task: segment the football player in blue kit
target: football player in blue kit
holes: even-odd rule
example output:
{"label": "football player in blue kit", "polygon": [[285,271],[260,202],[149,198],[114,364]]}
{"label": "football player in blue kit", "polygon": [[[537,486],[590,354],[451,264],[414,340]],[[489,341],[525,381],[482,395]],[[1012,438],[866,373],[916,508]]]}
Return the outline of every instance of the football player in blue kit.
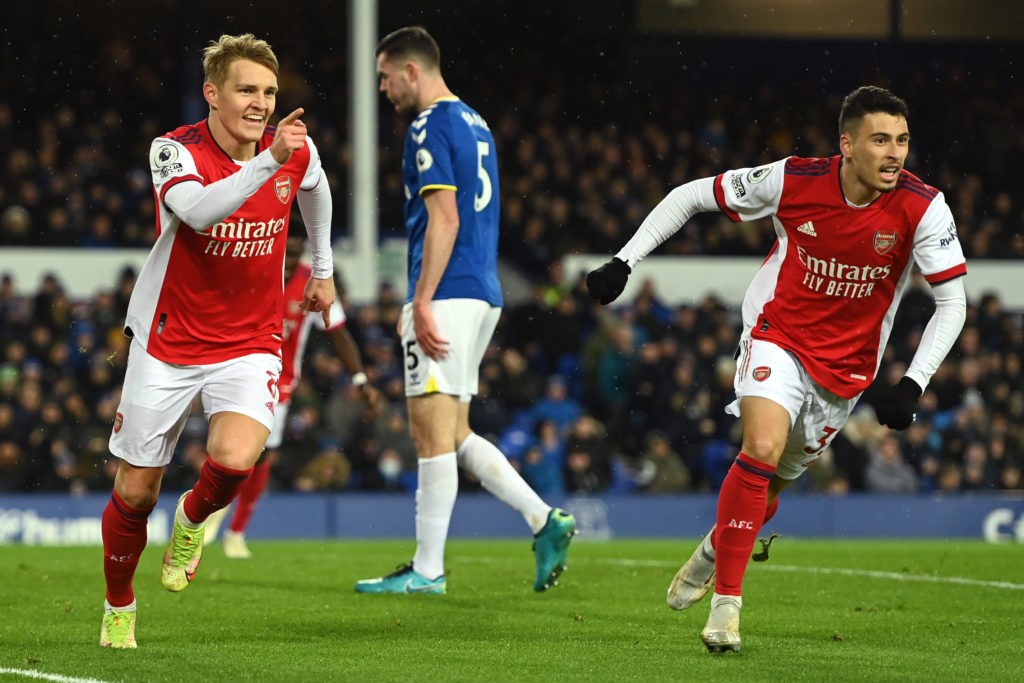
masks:
{"label": "football player in blue kit", "polygon": [[444,562],[445,544],[458,488],[458,466],[463,467],[481,482],[485,489],[521,513],[534,534],[536,560],[535,591],[548,590],[564,570],[569,543],[577,528],[573,516],[546,503],[535,493],[497,448],[469,427],[470,400],[477,393],[479,366],[500,317],[503,302],[497,267],[500,209],[498,167],[494,139],[483,117],[453,94],[442,77],[438,44],[423,27],[400,28],[381,39],[375,51],[381,90],[398,112],[416,115],[406,134],[403,157],[409,288],[398,329],[405,358],[405,385],[410,427],[418,452],[418,487],[416,493],[416,549],[412,561],[386,576],[356,582],[357,593],[446,593]]}

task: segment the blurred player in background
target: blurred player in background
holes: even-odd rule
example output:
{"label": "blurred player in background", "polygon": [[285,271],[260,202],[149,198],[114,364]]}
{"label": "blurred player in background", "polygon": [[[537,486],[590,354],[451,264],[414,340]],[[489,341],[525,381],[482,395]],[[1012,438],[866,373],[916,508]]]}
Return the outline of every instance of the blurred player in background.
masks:
{"label": "blurred player in background", "polygon": [[673,609],[685,609],[698,601],[714,585],[710,616],[700,636],[711,652],[740,650],[741,583],[760,527],[776,513],[778,494],[812,464],[846,422],[860,395],[874,380],[899,302],[917,264],[931,286],[937,304],[905,376],[874,406],[880,423],[901,431],[912,423],[919,397],[956,340],[965,320],[966,303],[963,282],[966,266],[951,212],[942,194],[903,169],[909,148],[908,110],[904,101],[880,87],[864,86],[846,96],[839,115],[839,155],[829,158],[788,158],[761,167],[734,170],[681,185],[659,203],[616,257],[586,276],[590,295],[607,305],[622,293],[632,268],[700,211],[722,211],[735,222],[771,216],[778,240],[748,288],[742,307],[743,323],[735,382],[737,399],[726,410],[741,419],[742,447],[719,492],[716,525],[671,582],[666,600]]}
{"label": "blurred player in background", "polygon": [[[283,317],[282,369],[278,384],[278,398],[273,427],[266,443],[266,450],[239,492],[230,523],[223,536],[223,551],[228,558],[247,559],[252,556],[245,540],[245,529],[268,482],[271,467],[277,460],[286,429],[291,397],[300,379],[304,353],[313,327],[326,332],[338,357],[360,391],[362,399],[373,414],[378,414],[384,401],[380,393],[368,380],[357,345],[346,327],[346,316],[340,301],[336,300],[330,311],[330,327],[326,327],[321,316],[302,310],[304,287],[311,274],[311,266],[301,260],[305,243],[304,234],[293,225],[287,244],[285,259],[285,283]],[[207,542],[216,534],[212,515],[208,521]],[[228,512],[225,508],[214,515],[219,516]]]}
{"label": "blurred player in background", "polygon": [[503,299],[497,271],[497,250],[500,214],[496,151],[493,138],[483,118],[449,91],[440,71],[440,52],[436,42],[423,27],[405,27],[382,38],[376,50],[380,89],[399,112],[416,115],[405,137],[403,172],[406,192],[405,219],[409,242],[409,290],[398,330],[406,360],[405,379],[410,426],[419,457],[416,499],[416,551],[411,562],[389,575],[356,583],[358,593],[445,593],[444,555],[447,533],[458,489],[458,465],[466,468],[490,492],[521,513],[535,535],[536,570],[534,589],[541,592],[553,585],[565,566],[569,543],[577,528],[573,516],[542,501],[494,445],[471,430],[468,417],[471,398],[477,393],[479,366],[500,316]]}
{"label": "blurred player in background", "polygon": [[109,444],[110,451],[120,458],[111,499],[102,516],[106,600],[99,644],[117,648],[135,648],[136,601],[132,581],[147,539],[146,522],[158,499],[161,482],[194,397],[199,396],[209,420],[208,455],[195,487],[181,496],[176,507],[171,540],[163,559],[161,582],[168,591],[180,591],[189,586],[201,558],[206,518],[232,501],[252,471],[273,425],[281,363],[282,272],[290,212],[296,199],[309,234],[313,265],[303,295],[302,308],[320,313],[328,328],[335,295],[330,237],[332,198],[319,157],[296,108],[273,129],[266,128],[276,109],[278,61],[269,44],[249,34],[222,37],[205,48],[203,94],[210,108],[207,120],[183,126],[153,140],[150,157],[159,235],[138,277],[129,306],[124,330],[132,340],[122,394]]}

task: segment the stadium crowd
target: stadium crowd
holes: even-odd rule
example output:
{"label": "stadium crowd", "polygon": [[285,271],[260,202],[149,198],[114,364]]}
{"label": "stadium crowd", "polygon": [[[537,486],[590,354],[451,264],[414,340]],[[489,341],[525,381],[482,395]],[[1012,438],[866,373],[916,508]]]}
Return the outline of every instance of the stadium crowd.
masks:
{"label": "stadium crowd", "polygon": [[[716,489],[735,454],[736,422],[722,411],[731,396],[739,313],[711,297],[694,305],[664,306],[650,285],[632,301],[609,311],[591,304],[577,278],[573,287],[539,282],[532,302],[508,307],[483,364],[480,399],[470,415],[476,430],[498,444],[540,494],[627,492],[678,493]],[[37,290],[24,290],[7,275],[0,282],[0,490],[99,491],[109,488],[116,463],[106,450],[126,360],[126,340],[120,329],[135,273],[125,270],[116,288],[85,301],[69,300],[57,275],[46,277]],[[954,351],[923,395],[917,421],[904,433],[878,426],[871,407],[873,387],[831,447],[799,485],[813,491],[945,492],[1020,490],[1024,451],[1024,334],[1019,313],[1006,312],[995,294],[970,303],[967,323]],[[402,373],[394,327],[401,301],[386,284],[375,303],[350,307],[349,329],[363,350],[367,375],[388,396],[388,409],[372,420],[325,338],[310,341],[304,375],[296,391],[281,459],[274,465],[272,489],[412,491],[416,451],[405,424]],[[902,375],[932,305],[924,284],[919,282],[903,302],[880,378],[882,385]],[[206,420],[198,413],[189,420],[165,482],[167,489],[187,489],[205,457]]]}
{"label": "stadium crowd", "polygon": [[[518,68],[535,76],[514,81],[478,78],[479,65],[454,66],[452,79],[469,100],[481,103],[500,150],[503,222],[502,257],[527,274],[543,280],[549,267],[567,253],[608,253],[617,250],[659,198],[683,182],[734,168],[764,164],[788,155],[829,156],[837,153],[835,116],[844,88],[823,89],[811,65],[817,52],[807,46],[790,57],[809,64],[796,80],[741,78],[742,57],[712,47],[708,70],[724,70],[735,76],[727,82],[694,72],[685,87],[670,86],[632,70],[595,72],[584,87],[573,85],[575,60],[553,70],[536,54],[517,55]],[[59,81],[21,79],[16,60],[0,66],[13,97],[0,103],[0,245],[103,247],[149,247],[155,238],[151,183],[146,163],[149,143],[183,115],[161,105],[160,92],[181,80],[181,65],[168,58],[141,61],[124,39],[110,41],[85,75],[92,86],[66,91]],[[973,62],[938,59],[940,47],[904,65],[895,84],[866,65],[863,80],[890,86],[910,103],[914,143],[906,168],[942,188],[956,218],[959,236],[967,259],[1024,259],[1024,203],[1015,183],[1015,161],[1024,155],[1024,88],[1001,53],[972,53]],[[332,53],[318,58],[300,52],[299,61],[282,62],[281,84],[288,101],[306,107],[305,121],[317,142],[334,191],[336,224],[348,214],[350,149],[344,89],[315,93],[317,83],[345,80],[345,61]],[[704,214],[664,246],[660,254],[764,255],[774,239],[767,220],[733,225],[723,214]],[[384,108],[380,115],[380,213],[382,234],[403,236],[399,136],[386,129],[403,128],[409,122]],[[709,60],[709,54],[681,55],[664,50],[645,59]],[[53,102],[27,115],[11,103],[19,101]],[[508,55],[495,55],[486,67],[506,72]],[[196,120],[205,113],[193,105]]]}
{"label": "stadium crowd", "polygon": [[[748,90],[716,81],[684,88],[629,78],[575,85],[573,73],[532,64],[536,77],[515,82],[452,77],[453,84],[486,113],[502,154],[503,256],[535,284],[531,301],[507,307],[482,369],[481,393],[471,418],[477,431],[498,443],[540,494],[622,492],[674,493],[715,489],[735,454],[735,421],[723,412],[731,391],[739,312],[712,298],[675,308],[664,305],[653,287],[613,310],[598,309],[582,292],[581,273],[563,277],[559,260],[567,253],[613,253],[666,191],[689,179],[796,155],[833,155],[838,88],[827,98],[813,78],[785,84],[765,80]],[[175,59],[138,60],[124,41],[108,41],[88,78],[96,87],[64,88],[59,80],[26,84],[7,63],[3,74],[14,95],[0,106],[0,246],[149,247],[154,239],[152,188],[146,162],[149,142],[180,117],[159,107],[162,90],[183,76]],[[126,269],[107,290],[87,300],[70,299],[57,272],[38,283],[16,282],[0,271],[0,490],[106,491],[116,466],[106,449],[128,348],[120,329],[136,274]],[[799,486],[839,494],[849,491],[953,492],[1024,489],[1024,331],[1020,314],[1005,310],[995,294],[970,302],[968,321],[955,349],[924,394],[917,422],[902,434],[877,426],[868,391],[849,425]],[[1024,155],[1024,92],[1019,79],[1000,79],[998,68],[969,77],[965,65],[925,63],[908,69],[895,87],[912,105],[914,144],[908,169],[934,181],[947,194],[967,259],[1024,258],[1024,202],[1014,183],[1013,163]],[[411,491],[416,450],[405,426],[401,362],[393,332],[403,296],[385,283],[371,305],[347,305],[350,329],[363,351],[368,376],[389,398],[389,410],[370,420],[324,339],[312,339],[272,489]],[[318,63],[284,63],[281,82],[289,100],[304,106],[335,192],[336,224],[346,215],[350,151],[339,95],[318,97],[302,74],[308,70],[338,75],[345,61],[330,53]],[[763,255],[771,247],[772,231],[762,222],[732,224],[720,214],[703,215],[663,246],[664,254]],[[918,282],[902,304],[879,383],[899,379],[931,310],[927,288]],[[381,230],[401,233],[401,187],[398,136],[381,135]],[[190,418],[164,485],[167,490],[188,488],[204,455],[205,419]],[[11,103],[30,97],[42,103],[29,120]],[[386,112],[381,125],[406,125]]]}

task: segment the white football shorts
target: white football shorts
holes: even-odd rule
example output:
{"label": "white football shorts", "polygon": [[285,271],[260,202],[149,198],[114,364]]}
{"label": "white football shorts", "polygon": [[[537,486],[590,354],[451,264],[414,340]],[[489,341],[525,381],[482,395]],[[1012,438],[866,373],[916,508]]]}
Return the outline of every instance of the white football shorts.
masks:
{"label": "white football shorts", "polygon": [[266,449],[274,449],[278,448],[282,445],[287,425],[287,421],[289,413],[290,400],[287,402],[278,402],[275,411],[273,424],[265,446]]}
{"label": "white football shorts", "polygon": [[281,359],[272,354],[252,354],[214,364],[189,366],[165,363],[151,356],[136,338],[131,343],[123,388],[109,444],[111,453],[133,465],[141,467],[165,466],[170,463],[176,443],[186,422],[194,398],[199,395],[207,418],[219,412],[229,411],[247,415],[272,430],[277,399],[277,383],[281,370]]}
{"label": "white football shorts", "polygon": [[405,391],[407,398],[434,393],[441,393],[459,397],[461,402],[468,402],[478,391],[479,368],[501,314],[501,309],[479,299],[444,299],[430,302],[439,334],[449,341],[448,354],[442,361],[435,361],[424,354],[416,341],[413,328],[411,303],[406,303],[402,310],[401,336],[405,370]]}
{"label": "white football shorts", "polygon": [[737,399],[726,407],[727,412],[738,417],[740,413],[739,398],[753,396],[766,398],[783,406],[790,414],[791,430],[775,474],[782,479],[793,480],[802,475],[820,456],[823,451],[847,422],[859,396],[852,399],[843,398],[826,389],[812,379],[794,355],[772,343],[743,337],[734,382]]}

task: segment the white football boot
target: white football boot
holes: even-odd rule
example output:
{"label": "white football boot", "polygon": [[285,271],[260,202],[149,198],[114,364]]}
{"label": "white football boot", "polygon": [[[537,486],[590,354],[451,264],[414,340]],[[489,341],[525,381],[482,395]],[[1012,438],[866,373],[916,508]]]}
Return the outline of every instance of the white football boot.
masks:
{"label": "white football boot", "polygon": [[237,532],[227,529],[223,535],[223,547],[224,553],[227,558],[238,559],[250,559],[252,555],[246,544],[245,537],[243,532]]}
{"label": "white football boot", "polygon": [[743,599],[739,596],[716,595],[712,596],[710,616],[700,635],[709,652],[715,653],[734,652],[739,652],[741,648],[741,639],[739,631],[739,617]]}
{"label": "white football boot", "polygon": [[711,544],[711,534],[715,531],[713,527],[676,574],[668,589],[666,599],[669,606],[675,610],[684,610],[701,600],[714,585],[716,573],[715,564],[715,552]]}
{"label": "white football boot", "polygon": [[210,514],[205,522],[206,528],[204,539],[204,545],[208,545],[215,541],[221,526],[230,509],[230,505]]}

